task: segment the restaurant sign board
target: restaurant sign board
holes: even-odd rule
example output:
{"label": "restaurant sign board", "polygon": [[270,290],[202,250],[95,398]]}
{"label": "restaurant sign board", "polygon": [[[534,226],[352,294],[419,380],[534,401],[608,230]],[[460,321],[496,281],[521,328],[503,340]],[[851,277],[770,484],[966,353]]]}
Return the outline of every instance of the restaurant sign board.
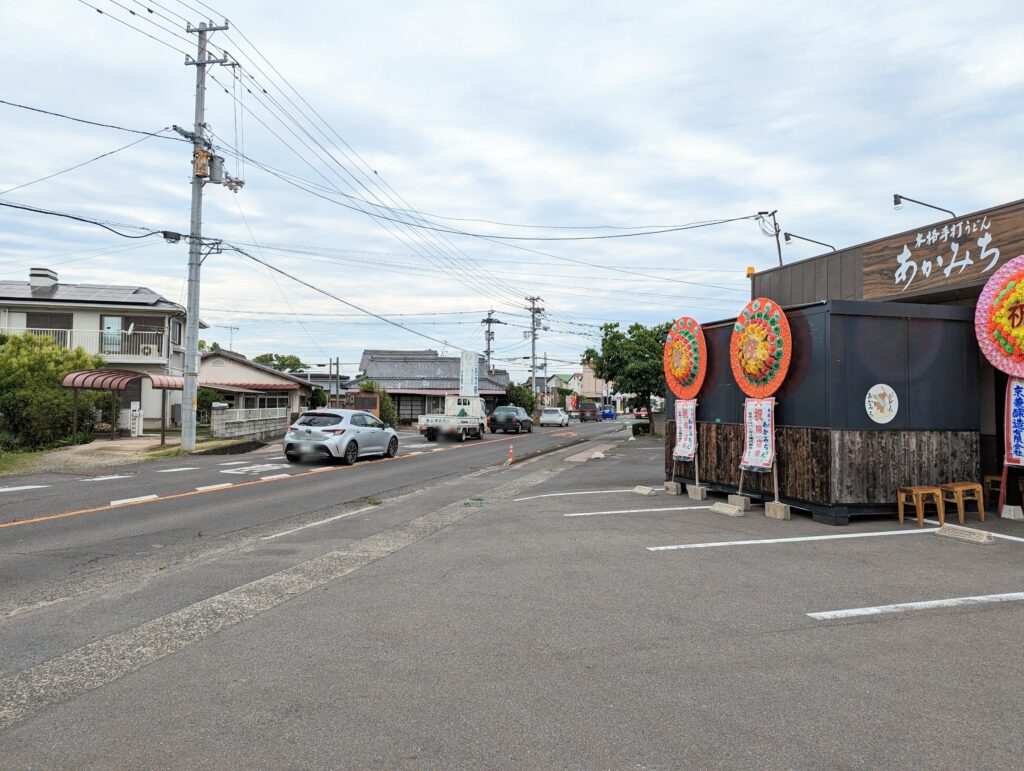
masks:
{"label": "restaurant sign board", "polygon": [[983,284],[1005,261],[1024,253],[1024,200],[951,219],[864,245],[862,254],[863,270],[863,300],[897,300]]}

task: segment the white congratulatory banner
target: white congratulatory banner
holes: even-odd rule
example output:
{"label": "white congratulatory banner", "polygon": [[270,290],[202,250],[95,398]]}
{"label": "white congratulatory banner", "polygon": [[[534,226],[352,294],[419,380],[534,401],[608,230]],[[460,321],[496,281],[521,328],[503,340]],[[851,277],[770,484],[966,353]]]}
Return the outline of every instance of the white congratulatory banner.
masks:
{"label": "white congratulatory banner", "polygon": [[775,398],[761,399],[749,398],[745,400],[745,427],[744,450],[741,462],[741,468],[747,471],[767,471],[771,469],[775,459],[774,414]]}
{"label": "white congratulatory banner", "polygon": [[479,396],[479,357],[475,352],[467,351],[463,351],[461,355],[460,380],[460,387],[459,394],[463,396]]}
{"label": "white congratulatory banner", "polygon": [[686,461],[693,461],[696,451],[696,424],[695,417],[697,401],[693,400],[676,399],[675,406],[676,440],[672,455],[675,460]]}

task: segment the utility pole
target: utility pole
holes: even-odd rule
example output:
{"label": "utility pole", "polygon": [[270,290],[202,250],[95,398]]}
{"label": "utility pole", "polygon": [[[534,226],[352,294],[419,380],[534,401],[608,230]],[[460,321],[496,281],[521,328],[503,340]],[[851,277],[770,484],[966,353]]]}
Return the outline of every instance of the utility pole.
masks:
{"label": "utility pole", "polygon": [[549,389],[548,380],[549,379],[548,370],[547,354],[545,351],[544,356],[544,362],[543,366],[544,374],[544,401],[546,407],[548,404]]}
{"label": "utility pole", "polygon": [[487,317],[479,322],[486,325],[487,329],[485,334],[486,346],[486,353],[487,369],[489,373],[493,374],[493,370],[491,364],[491,344],[495,338],[495,334],[491,329],[492,324],[505,324],[505,322],[493,318],[494,310],[489,310]]}
{"label": "utility pole", "polygon": [[781,243],[779,238],[780,234],[780,227],[777,222],[776,216],[777,214],[777,210],[769,211],[764,211],[758,212],[759,215],[771,217],[773,233],[776,244],[779,264],[781,267],[783,264],[783,260],[782,256]]}
{"label": "utility pole", "polygon": [[537,386],[536,372],[537,368],[536,361],[536,348],[537,332],[540,327],[540,314],[542,314],[544,309],[536,304],[543,299],[537,296],[524,298],[531,303],[529,310],[531,315],[531,327],[530,331],[531,339],[531,391],[536,395],[538,391]]}
{"label": "utility pole", "polygon": [[181,448],[187,451],[195,450],[196,441],[196,416],[199,362],[198,339],[199,323],[200,273],[202,261],[202,199],[204,183],[211,175],[211,153],[204,135],[205,127],[205,91],[206,67],[211,64],[227,64],[229,59],[213,59],[207,54],[208,33],[228,29],[227,21],[222,25],[200,23],[198,27],[186,26],[186,32],[198,34],[197,55],[196,60],[186,57],[186,65],[196,66],[196,81],[194,127],[191,136],[193,147],[191,218],[189,242],[187,311],[186,316],[186,343],[182,406]]}

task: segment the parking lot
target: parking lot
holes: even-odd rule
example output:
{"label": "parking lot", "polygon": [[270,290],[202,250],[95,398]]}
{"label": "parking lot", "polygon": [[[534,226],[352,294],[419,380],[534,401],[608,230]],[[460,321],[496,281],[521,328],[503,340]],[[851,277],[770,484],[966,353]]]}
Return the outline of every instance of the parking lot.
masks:
{"label": "parking lot", "polygon": [[[1024,528],[990,518],[989,526],[1008,536],[988,546],[957,542],[883,516],[836,529],[796,513],[791,521],[768,520],[758,509],[735,519],[661,490],[661,444],[655,440],[624,441],[620,436],[546,455],[478,478],[458,520],[416,543],[269,610],[260,621],[238,624],[47,715],[54,755],[32,753],[41,739],[38,719],[16,726],[5,737],[29,757],[100,759],[110,742],[127,764],[159,746],[182,763],[289,765],[301,747],[302,765],[487,767],[1019,767],[1023,746],[1020,729],[1021,654],[1024,602],[1003,595],[1024,591]],[[75,729],[100,702],[121,704],[100,733]],[[345,519],[317,528],[318,538],[346,540]],[[986,598],[977,604],[889,607],[967,597]],[[417,507],[415,495],[380,507]],[[631,492],[635,484],[659,488],[653,496]]]}

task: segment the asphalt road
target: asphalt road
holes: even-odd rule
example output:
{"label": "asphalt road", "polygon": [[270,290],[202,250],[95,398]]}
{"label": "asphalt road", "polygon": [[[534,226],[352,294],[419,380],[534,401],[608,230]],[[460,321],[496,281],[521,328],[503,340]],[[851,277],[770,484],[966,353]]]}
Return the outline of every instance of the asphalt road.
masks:
{"label": "asphalt road", "polygon": [[[1004,535],[990,546],[962,543],[882,517],[835,529],[796,513],[791,521],[768,520],[758,509],[741,518],[723,517],[701,503],[664,494],[636,495],[633,485],[661,486],[661,445],[590,427],[595,441],[503,468],[493,463],[467,468],[465,450],[432,454],[453,468],[447,478],[369,504],[363,499],[246,529],[246,538],[212,537],[222,547],[126,574],[121,580],[5,617],[0,625],[0,765],[5,767],[512,768],[1018,768],[1024,752],[1018,717],[1024,668],[1018,653],[1024,601],[997,597],[1024,590],[1024,528],[989,521],[983,526]],[[277,482],[250,486],[270,497]],[[967,596],[989,598],[978,603],[946,602]]]}

